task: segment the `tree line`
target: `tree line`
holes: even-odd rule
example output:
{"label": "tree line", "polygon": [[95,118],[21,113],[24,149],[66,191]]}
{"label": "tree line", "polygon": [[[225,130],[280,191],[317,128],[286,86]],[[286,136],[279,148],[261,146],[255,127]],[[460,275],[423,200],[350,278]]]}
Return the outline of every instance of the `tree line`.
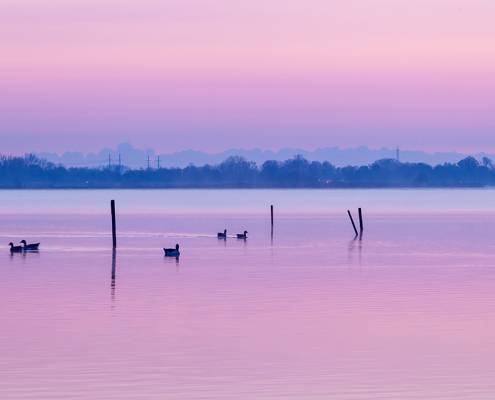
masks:
{"label": "tree line", "polygon": [[299,188],[392,187],[479,187],[487,185],[495,185],[495,169],[491,160],[485,157],[480,163],[474,157],[468,157],[458,162],[434,166],[422,163],[401,163],[394,159],[381,159],[369,165],[359,166],[336,167],[329,162],[308,161],[300,155],[282,162],[273,160],[265,162],[260,166],[239,156],[231,156],[218,165],[206,165],[199,167],[192,164],[184,168],[155,168],[134,170],[117,166],[91,168],[83,167],[69,168],[49,162],[32,154],[27,154],[21,157],[9,156],[0,156],[0,188],[162,188]]}

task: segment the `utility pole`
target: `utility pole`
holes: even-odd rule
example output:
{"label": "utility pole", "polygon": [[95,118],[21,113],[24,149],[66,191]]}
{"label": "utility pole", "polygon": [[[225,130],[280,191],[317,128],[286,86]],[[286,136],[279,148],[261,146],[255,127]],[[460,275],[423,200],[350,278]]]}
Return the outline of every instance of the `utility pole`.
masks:
{"label": "utility pole", "polygon": [[157,160],[158,168],[159,170],[160,168],[160,158],[159,157],[161,156],[158,156]]}
{"label": "utility pole", "polygon": [[148,167],[148,171],[150,168],[150,157],[148,154],[148,161],[147,159]]}
{"label": "utility pole", "polygon": [[108,159],[109,165],[109,169],[111,165],[110,153],[109,155],[109,161]]}
{"label": "utility pole", "polygon": [[397,146],[397,161],[400,162],[399,159],[399,146]]}

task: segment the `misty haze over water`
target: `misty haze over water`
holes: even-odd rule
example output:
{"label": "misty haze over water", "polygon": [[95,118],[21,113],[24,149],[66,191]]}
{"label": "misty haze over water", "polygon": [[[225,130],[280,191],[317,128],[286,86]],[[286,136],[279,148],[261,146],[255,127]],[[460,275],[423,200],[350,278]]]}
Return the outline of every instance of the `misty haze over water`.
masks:
{"label": "misty haze over water", "polygon": [[[219,164],[230,156],[241,156],[260,165],[269,160],[284,161],[297,155],[301,155],[309,161],[329,162],[337,167],[369,165],[380,159],[397,157],[397,149],[382,148],[375,151],[364,146],[353,148],[341,149],[337,146],[321,148],[311,151],[300,149],[285,148],[276,152],[269,150],[263,151],[257,148],[251,150],[237,149],[231,149],[218,153],[212,154],[201,151],[190,150],[165,154],[157,154],[155,150],[134,148],[130,143],[121,143],[116,150],[107,148],[103,149],[97,153],[67,152],[61,155],[47,152],[33,153],[38,157],[57,164],[62,164],[68,167],[96,167],[109,165],[109,155],[111,165],[119,165],[119,156],[122,165],[132,169],[147,168],[149,156],[150,167],[157,168],[159,159],[160,167],[176,167],[183,168],[191,164],[198,166]],[[430,154],[422,151],[400,150],[399,157],[401,162],[418,163],[424,163],[433,166],[446,163],[456,163],[470,155],[480,162],[485,156],[495,161],[495,155],[487,154],[483,152],[475,154],[465,154],[454,152],[437,152]]]}

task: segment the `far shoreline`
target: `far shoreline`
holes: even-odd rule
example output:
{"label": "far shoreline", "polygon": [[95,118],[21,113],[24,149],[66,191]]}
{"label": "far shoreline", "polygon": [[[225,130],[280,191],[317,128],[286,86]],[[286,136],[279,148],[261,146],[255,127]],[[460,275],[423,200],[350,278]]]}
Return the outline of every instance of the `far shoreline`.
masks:
{"label": "far shoreline", "polygon": [[464,183],[445,185],[408,185],[394,184],[374,183],[364,184],[340,183],[335,185],[329,184],[310,186],[265,186],[246,184],[228,184],[206,185],[183,185],[179,186],[175,185],[102,185],[94,186],[90,185],[84,186],[56,186],[52,185],[48,186],[34,185],[26,186],[22,185],[0,186],[0,190],[103,190],[114,189],[133,190],[152,189],[183,190],[188,189],[199,190],[236,190],[240,189],[249,190],[299,190],[303,189],[330,190],[353,189],[478,189],[495,187],[491,185],[485,185],[478,183]]}

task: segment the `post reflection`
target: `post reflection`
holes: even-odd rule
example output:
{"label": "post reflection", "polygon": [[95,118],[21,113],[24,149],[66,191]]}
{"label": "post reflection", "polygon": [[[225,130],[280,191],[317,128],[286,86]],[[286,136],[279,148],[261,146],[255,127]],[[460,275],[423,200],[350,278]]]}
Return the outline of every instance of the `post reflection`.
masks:
{"label": "post reflection", "polygon": [[349,243],[348,248],[348,265],[352,265],[352,255],[356,246],[356,242],[357,242],[358,252],[358,262],[359,266],[361,266],[362,254],[362,247],[363,231],[359,231],[361,232],[355,236]]}
{"label": "post reflection", "polygon": [[352,255],[354,251],[355,245],[355,243],[358,237],[358,235],[357,235],[349,242],[348,249],[348,265],[351,265],[352,263]]}
{"label": "post reflection", "polygon": [[362,256],[362,240],[363,232],[361,229],[359,237],[359,250],[358,257],[359,266],[361,266]]}
{"label": "post reflection", "polygon": [[361,251],[363,248],[363,232],[361,229],[361,232],[359,234],[359,265],[361,265]]}
{"label": "post reflection", "polygon": [[273,268],[274,250],[273,233],[273,229],[272,227],[272,231],[270,243],[270,263]]}
{"label": "post reflection", "polygon": [[115,300],[115,292],[116,268],[116,251],[115,247],[112,251],[112,260],[111,279],[111,296],[112,304]]}

